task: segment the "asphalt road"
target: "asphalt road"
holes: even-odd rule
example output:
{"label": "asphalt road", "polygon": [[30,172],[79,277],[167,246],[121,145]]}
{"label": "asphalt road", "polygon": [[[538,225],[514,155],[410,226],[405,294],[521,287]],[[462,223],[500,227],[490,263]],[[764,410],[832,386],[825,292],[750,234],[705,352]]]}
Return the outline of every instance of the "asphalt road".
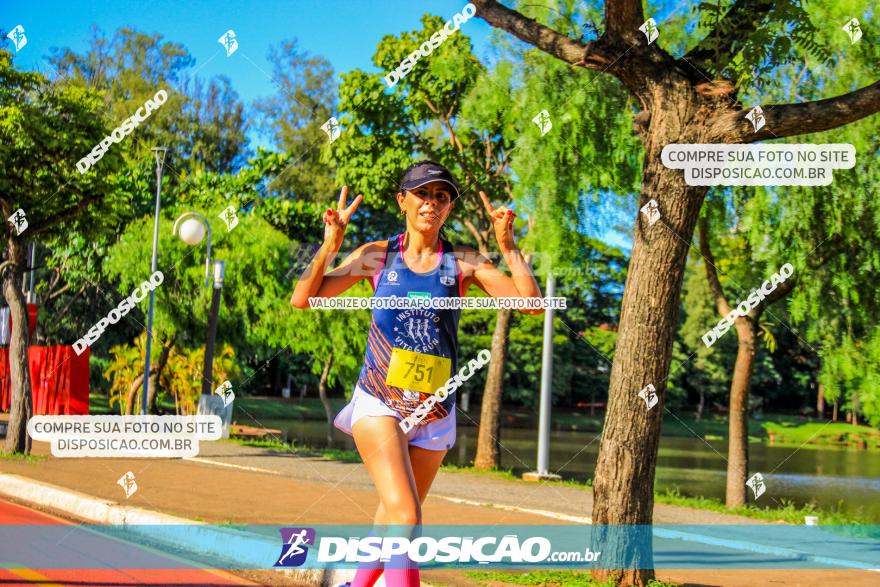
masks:
{"label": "asphalt road", "polygon": [[[104,587],[129,585],[200,586],[257,585],[223,571],[197,568],[180,558],[141,546],[136,547],[88,530],[75,523],[4,500],[0,500],[0,526],[6,529],[0,537],[0,585],[39,585],[43,587],[72,586],[91,586]],[[125,568],[126,562],[136,561],[137,566],[150,568]]]}

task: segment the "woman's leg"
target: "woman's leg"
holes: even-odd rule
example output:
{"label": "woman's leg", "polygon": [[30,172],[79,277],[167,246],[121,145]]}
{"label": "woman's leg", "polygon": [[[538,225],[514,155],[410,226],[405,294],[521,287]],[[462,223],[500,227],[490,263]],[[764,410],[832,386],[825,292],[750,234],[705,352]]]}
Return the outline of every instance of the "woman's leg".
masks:
{"label": "woman's leg", "polygon": [[[447,451],[433,451],[410,445],[408,448],[410,457],[410,461],[417,489],[420,504],[424,502],[433,481]],[[421,584],[417,565],[413,563],[405,568],[393,568],[386,569],[386,584],[391,585],[416,586]],[[381,515],[381,511],[376,514]],[[380,510],[382,506],[380,502]]]}
{"label": "woman's leg", "polygon": [[[375,520],[377,526],[390,525],[412,527],[420,523],[421,517],[419,494],[410,462],[406,436],[400,428],[396,418],[388,416],[368,416],[360,419],[352,426],[352,432],[357,448],[378,492],[380,503]],[[359,568],[352,583],[352,587],[372,587],[383,571],[383,565],[377,562]],[[399,576],[408,569],[399,568],[395,571],[390,567],[402,565],[396,560],[386,571],[386,585],[407,585],[408,578]]]}
{"label": "woman's leg", "polygon": [[[408,450],[410,457],[410,461],[413,472],[419,498],[419,502],[423,503],[447,452],[446,450],[436,451],[424,449],[413,445],[409,445]],[[381,519],[384,515],[381,501],[376,514],[376,519]]]}
{"label": "woman's leg", "polygon": [[408,447],[411,465],[414,475],[415,482],[417,487],[420,503],[423,503],[447,452],[446,450],[429,450],[412,445]]}
{"label": "woman's leg", "polygon": [[389,416],[367,416],[357,421],[352,429],[354,439],[359,452],[377,490],[380,500],[380,506],[374,523],[388,525],[415,525],[421,523],[421,512],[418,487],[415,480],[406,437],[400,427],[396,418]]}

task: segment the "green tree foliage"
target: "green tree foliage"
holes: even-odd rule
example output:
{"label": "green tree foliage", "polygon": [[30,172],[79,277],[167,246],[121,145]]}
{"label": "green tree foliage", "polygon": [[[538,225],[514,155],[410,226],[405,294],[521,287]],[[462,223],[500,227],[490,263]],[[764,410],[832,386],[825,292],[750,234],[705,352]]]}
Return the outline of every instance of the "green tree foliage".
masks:
{"label": "green tree foliage", "polygon": [[[455,33],[431,53],[430,59],[419,60],[410,72],[389,91],[381,75],[356,70],[343,74],[340,88],[341,136],[326,148],[326,157],[337,166],[339,183],[349,185],[354,193],[364,193],[365,205],[358,212],[358,217],[370,222],[377,211],[397,210],[392,200],[398,189],[399,174],[418,159],[427,157],[447,166],[462,183],[462,197],[456,201],[452,216],[459,242],[469,242],[485,252],[489,251],[489,233],[477,192],[481,188],[492,198],[510,200],[510,190],[505,147],[498,125],[477,130],[461,120],[462,98],[473,86],[484,67],[473,57],[471,41],[464,35]],[[437,16],[423,15],[421,29],[382,37],[372,61],[383,72],[391,71],[445,23]]]}
{"label": "green tree foliage", "polygon": [[294,39],[285,41],[270,49],[268,58],[272,65],[272,80],[275,86],[275,94],[257,100],[254,105],[260,131],[271,138],[275,146],[290,156],[290,165],[273,183],[273,188],[287,198],[321,200],[331,196],[334,185],[334,169],[321,160],[321,146],[329,137],[321,128],[336,111],[337,89],[332,66],[323,56],[309,55]]}
{"label": "green tree foliage", "polygon": [[135,162],[147,162],[146,171],[151,170],[152,158],[147,156],[151,146],[164,146],[169,149],[168,167],[173,177],[193,167],[223,172],[234,169],[246,155],[246,124],[243,107],[227,79],[211,80],[207,85],[189,72],[196,62],[183,45],[165,40],[162,34],[147,35],[129,27],[122,27],[109,38],[98,27],[93,27],[86,52],[79,54],[68,48],[53,48],[49,63],[59,75],[103,92],[108,120],[114,123],[111,129],[130,116],[160,89],[165,89],[169,100],[121,144],[114,145],[114,149],[123,147]]}
{"label": "green tree foliage", "polygon": [[[785,140],[791,143],[849,143],[857,149],[854,169],[836,171],[832,185],[822,187],[756,188],[743,211],[743,224],[751,249],[762,253],[759,261],[769,260],[776,265],[790,260],[798,270],[798,284],[786,309],[792,325],[783,328],[784,313],[778,319],[768,318],[777,333],[795,337],[811,356],[803,361],[807,366],[817,361],[821,370],[818,379],[825,384],[826,399],[839,402],[850,411],[861,410],[871,422],[871,400],[860,401],[869,388],[862,385],[879,366],[871,351],[880,307],[880,298],[873,277],[880,268],[880,229],[880,203],[865,195],[875,192],[880,182],[877,153],[880,142],[880,122],[875,115],[831,131]],[[844,92],[873,82],[880,73],[877,66],[880,50],[869,39],[872,15],[863,12],[864,4],[845,2],[839,5],[811,4],[808,9],[812,22],[834,22],[834,27],[824,27],[816,34],[832,52],[827,60],[789,64],[779,69],[782,82],[769,93],[767,101],[809,100]],[[841,26],[857,15],[867,36],[853,46]]]}
{"label": "green tree foliage", "polygon": [[[10,343],[10,360],[13,377],[11,391],[12,403],[6,449],[13,452],[29,450],[30,444],[24,427],[31,414],[30,397],[31,392],[28,371],[25,301],[19,289],[26,266],[25,245],[28,240],[64,236],[72,223],[86,234],[100,233],[105,226],[105,218],[120,206],[113,176],[81,175],[75,167],[76,153],[84,152],[107,133],[100,113],[103,105],[96,92],[71,84],[53,84],[39,74],[16,71],[11,54],[3,48],[0,53],[0,157],[4,161],[0,173],[0,204],[4,219],[23,211],[27,219],[27,229],[19,236],[10,223],[6,224],[7,235],[2,275],[6,301],[14,317]],[[121,158],[111,154],[106,164],[111,173],[121,165]]]}
{"label": "green tree foliage", "polygon": [[[691,5],[691,16],[698,24],[694,38],[703,39],[690,57],[701,65],[716,78],[737,80],[736,85],[746,92],[761,95],[777,84],[776,68],[797,61],[804,55],[822,62],[831,59],[829,27],[817,27],[811,18],[805,2],[798,0],[749,0],[737,2],[733,0],[710,0]],[[843,23],[848,19],[839,19]]]}
{"label": "green tree foliage", "polygon": [[[463,108],[464,119],[484,126],[493,119],[499,119],[505,142],[516,147],[510,149],[511,169],[517,180],[514,184],[513,198],[523,206],[534,223],[529,233],[528,249],[540,252],[561,263],[572,260],[564,258],[571,234],[605,232],[611,224],[600,211],[602,201],[612,199],[619,204],[633,204],[637,199],[641,149],[637,138],[632,131],[635,102],[618,82],[599,73],[571,67],[535,48],[519,44],[508,45],[500,38],[495,44],[501,55],[494,69],[470,93]],[[576,35],[584,22],[600,18],[599,9],[573,1],[557,2],[558,10],[526,2],[521,2],[523,13],[564,33]],[[543,135],[533,119],[546,109],[553,127]]]}
{"label": "green tree foliage", "polygon": [[163,207],[171,206],[181,190],[174,189],[190,172],[229,172],[240,167],[247,154],[246,123],[243,105],[225,77],[205,82],[189,74],[195,62],[183,46],[124,26],[110,37],[93,27],[86,50],[79,54],[68,48],[53,48],[48,62],[55,75],[54,85],[72,86],[96,94],[96,108],[91,122],[102,130],[88,139],[71,145],[68,161],[71,167],[161,88],[167,91],[169,100],[124,140],[111,146],[102,159],[82,178],[113,185],[115,206],[76,221],[67,217],[63,233],[48,235],[41,242],[36,280],[40,307],[58,316],[58,320],[39,322],[37,336],[41,342],[71,342],[90,326],[90,309],[101,295],[99,288],[115,288],[104,271],[103,260],[131,219],[152,214],[155,190],[155,161],[149,147],[162,145],[171,149],[165,160]]}

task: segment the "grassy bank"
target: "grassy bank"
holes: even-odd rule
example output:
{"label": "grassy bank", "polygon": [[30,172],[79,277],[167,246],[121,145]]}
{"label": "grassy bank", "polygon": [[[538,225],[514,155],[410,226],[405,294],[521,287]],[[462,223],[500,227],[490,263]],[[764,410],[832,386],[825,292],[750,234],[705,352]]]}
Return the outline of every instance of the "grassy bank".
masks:
{"label": "grassy bank", "polygon": [[[325,416],[322,404],[318,398],[305,398],[301,404],[295,401],[278,398],[252,397],[236,397],[233,406],[233,419],[245,424],[253,424],[252,419],[299,420],[323,420]],[[115,403],[112,409],[109,405],[109,397],[91,392],[89,400],[90,413],[94,415],[119,414],[119,408]],[[175,408],[174,404],[159,401],[159,408],[167,413],[174,413]],[[334,410],[339,410],[345,405],[345,401],[341,399],[334,399],[330,401]]]}
{"label": "grassy bank", "polygon": [[770,443],[777,444],[808,444],[822,446],[849,446],[863,448],[880,449],[880,430],[864,426],[857,426],[843,422],[797,422],[772,420],[760,423]]}
{"label": "grassy bank", "polygon": [[[774,508],[770,507],[760,508],[750,504],[735,508],[727,508],[722,501],[710,498],[685,496],[676,491],[655,492],[655,502],[657,503],[710,511],[746,517],[759,520],[797,524],[804,524],[805,516],[818,516],[820,525],[859,525],[864,523],[859,516],[846,513],[836,509],[820,509],[814,505],[798,506],[787,500],[781,500],[782,507]],[[306,456],[346,462],[362,462],[357,451],[334,449],[317,449],[292,446],[273,440],[231,439],[229,440],[246,446],[254,446]],[[482,476],[517,483],[533,483],[524,481],[509,470],[496,470],[486,471],[452,465],[443,465],[440,470],[447,473]],[[591,482],[583,483],[571,480],[545,481],[545,482],[591,491]]]}
{"label": "grassy bank", "polygon": [[[676,490],[655,493],[655,502],[658,503],[711,511],[762,520],[795,524],[803,524],[805,516],[817,516],[821,525],[858,525],[864,523],[859,516],[846,513],[837,509],[829,510],[820,509],[814,505],[798,506],[787,500],[781,500],[782,507],[776,508],[770,507],[760,508],[750,504],[735,508],[727,508],[722,501],[713,498],[684,496]],[[527,483],[509,471],[500,470],[488,471],[478,470],[473,468],[444,465],[440,468],[445,472],[485,476],[509,481]],[[572,480],[546,481],[545,482],[592,491],[592,485],[589,481],[585,483]]]}
{"label": "grassy bank", "polygon": [[[464,572],[466,577],[476,580],[482,585],[496,585],[500,584],[515,585],[537,585],[551,587],[613,587],[614,582],[600,582],[594,579],[589,572],[568,571],[505,572],[479,571]],[[648,583],[646,587],[675,587],[675,583],[665,583],[655,580]]]}
{"label": "grassy bank", "polygon": [[803,506],[798,506],[785,499],[780,500],[782,507],[774,508],[770,507],[760,508],[751,505],[747,505],[734,508],[728,508],[719,500],[703,497],[696,497],[684,496],[675,491],[668,491],[661,493],[655,493],[655,502],[664,504],[712,511],[769,521],[781,521],[793,524],[805,524],[805,516],[815,516],[819,518],[819,523],[823,525],[858,525],[863,523],[858,517],[838,510],[822,510],[811,504]]}
{"label": "grassy bank", "polygon": [[[254,420],[315,420],[324,421],[326,417],[323,406],[318,398],[304,398],[302,403],[292,399],[253,397],[236,397],[233,406],[233,419],[240,423],[253,425]],[[342,409],[346,402],[340,398],[330,399],[332,409],[335,413]]]}
{"label": "grassy bank", "polygon": [[233,442],[245,446],[264,448],[272,451],[276,451],[306,457],[314,457],[350,463],[357,463],[361,462],[360,456],[357,451],[338,449],[317,449],[306,447],[299,447],[276,440],[270,439],[230,438],[225,442]]}
{"label": "grassy bank", "polygon": [[48,460],[48,457],[43,455],[37,455],[17,453],[10,453],[0,452],[0,460],[16,461],[23,462],[40,462]]}
{"label": "grassy bank", "polygon": [[[880,430],[865,426],[856,426],[843,422],[816,421],[793,416],[769,414],[750,420],[750,442],[769,442],[780,445],[809,445],[880,449]],[[323,421],[325,417],[324,409],[318,398],[307,398],[303,400],[261,397],[236,397],[232,419],[240,424],[257,425],[264,420],[310,420]],[[691,417],[669,415],[663,422],[662,435],[669,437],[699,437],[708,440],[722,440],[727,437],[728,425],[726,418],[710,417],[697,420]],[[604,421],[601,415],[590,416],[588,410],[577,411],[559,409],[552,412],[553,429],[592,432],[600,432]],[[508,427],[533,427],[536,415],[528,410],[518,409],[504,409],[501,424]],[[91,414],[118,413],[118,409],[111,410],[104,395],[91,394],[90,399]],[[332,398],[331,404],[334,414],[346,404],[344,398]],[[174,413],[174,404],[159,404],[164,411]],[[478,420],[479,416],[475,408],[470,415],[473,420]],[[469,419],[462,417],[458,425],[467,426]]]}

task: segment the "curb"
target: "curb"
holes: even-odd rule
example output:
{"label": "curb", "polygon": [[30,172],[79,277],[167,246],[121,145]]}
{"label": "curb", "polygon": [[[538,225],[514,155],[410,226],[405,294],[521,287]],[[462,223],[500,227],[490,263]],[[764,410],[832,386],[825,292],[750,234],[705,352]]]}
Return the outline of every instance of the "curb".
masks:
{"label": "curb", "polygon": [[[126,527],[134,534],[143,534],[166,545],[193,553],[193,539],[202,546],[201,552],[212,556],[233,557],[233,562],[238,562],[227,548],[224,538],[235,540],[245,538],[245,533],[229,529],[218,529],[204,523],[132,506],[125,506],[112,501],[94,497],[83,493],[34,480],[18,475],[0,473],[0,495],[11,497],[26,503],[62,512],[89,523]],[[322,569],[274,569],[290,579],[317,586],[326,587],[333,585],[332,581],[339,581],[339,572]],[[138,526],[192,526],[192,531],[182,535],[179,531],[158,534],[154,531],[146,532]],[[274,540],[268,545],[275,550],[280,545]],[[253,536],[245,539],[253,541]]]}

